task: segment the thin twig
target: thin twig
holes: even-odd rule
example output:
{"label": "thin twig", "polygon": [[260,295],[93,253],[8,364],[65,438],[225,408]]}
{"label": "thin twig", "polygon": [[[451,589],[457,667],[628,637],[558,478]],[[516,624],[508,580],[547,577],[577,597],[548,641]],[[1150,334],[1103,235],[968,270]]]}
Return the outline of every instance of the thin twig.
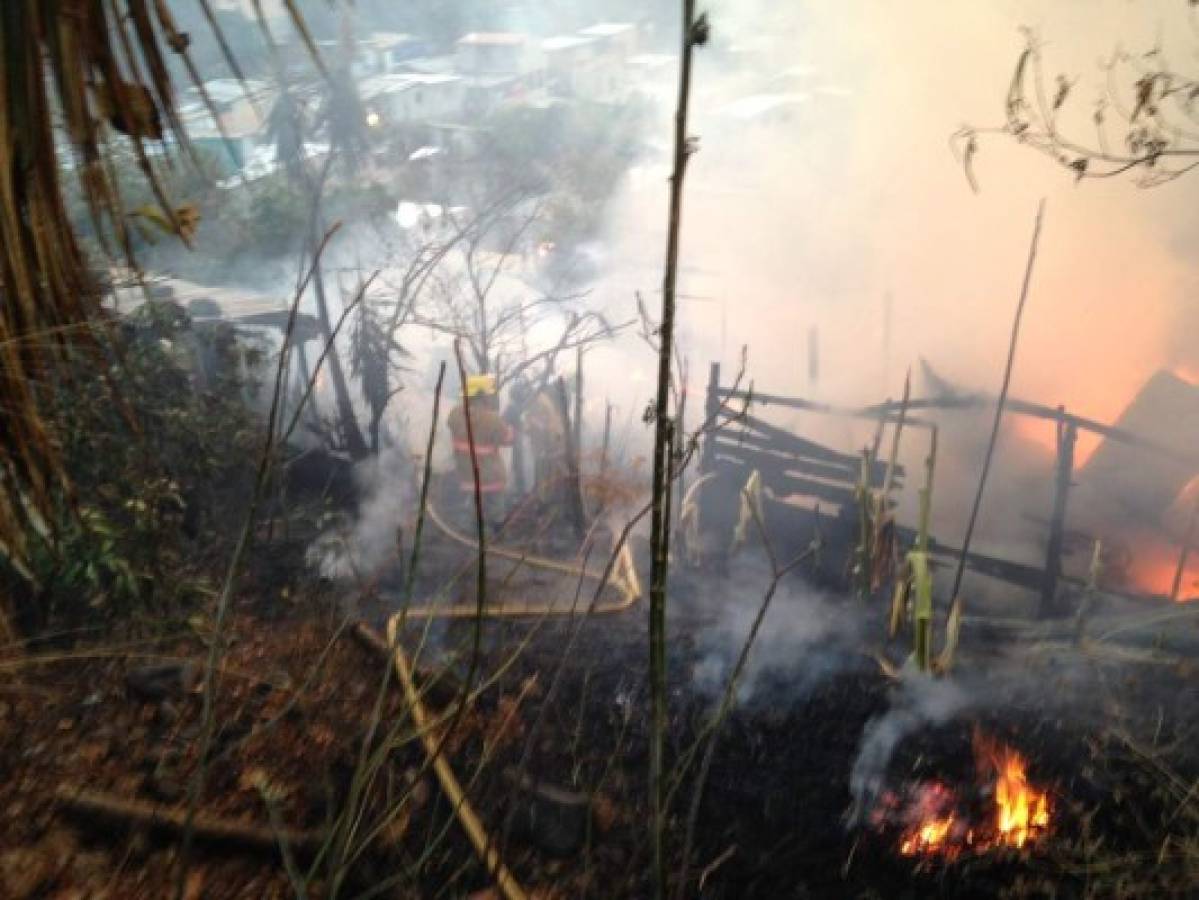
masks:
{"label": "thin twig", "polygon": [[1043,199],[1039,203],[1024,276],[1012,328],[1003,379],[996,405],[994,420],[960,554],[950,595],[951,601],[957,601],[965,569],[967,558],[999,432],[1014,364],[1021,321],[1028,293],[1036,257],[1045,203]]}
{"label": "thin twig", "polygon": [[695,0],[682,0],[681,51],[677,103],[675,113],[673,168],[670,183],[669,220],[663,288],[653,454],[650,599],[649,608],[649,663],[652,715],[649,755],[649,775],[652,813],[651,838],[653,849],[653,896],[658,900],[666,900],[667,884],[665,841],[666,814],[665,805],[664,753],[667,718],[666,701],[666,602],[670,530],[669,481],[673,469],[670,408],[670,396],[679,249],[682,215],[683,184],[687,162],[693,148],[686,128],[691,82],[692,50],[698,42],[706,41],[706,34],[696,34]]}

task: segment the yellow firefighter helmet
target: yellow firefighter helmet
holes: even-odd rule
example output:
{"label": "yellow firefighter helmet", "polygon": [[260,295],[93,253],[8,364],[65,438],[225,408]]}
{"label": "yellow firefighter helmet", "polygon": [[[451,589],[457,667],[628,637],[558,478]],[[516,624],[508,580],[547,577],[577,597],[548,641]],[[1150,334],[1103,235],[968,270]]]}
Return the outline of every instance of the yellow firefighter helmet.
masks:
{"label": "yellow firefighter helmet", "polygon": [[496,394],[496,377],[492,374],[480,374],[468,376],[466,386],[466,391],[468,398],[473,398],[483,396],[491,396]]}

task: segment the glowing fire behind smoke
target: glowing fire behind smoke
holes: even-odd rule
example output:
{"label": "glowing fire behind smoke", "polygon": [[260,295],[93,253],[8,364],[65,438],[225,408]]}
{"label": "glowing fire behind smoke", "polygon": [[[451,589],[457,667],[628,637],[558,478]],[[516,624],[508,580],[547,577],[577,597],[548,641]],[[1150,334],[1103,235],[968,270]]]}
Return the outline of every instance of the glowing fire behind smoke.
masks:
{"label": "glowing fire behind smoke", "polygon": [[[1115,579],[1117,586],[1126,587],[1156,595],[1169,595],[1176,577],[1181,547],[1158,532],[1145,528],[1138,529],[1126,528],[1127,559],[1121,579]],[[1178,602],[1184,602],[1196,599],[1199,589],[1199,551],[1193,550],[1189,553],[1179,585]]]}
{"label": "glowing fire behind smoke", "polygon": [[906,856],[954,859],[966,852],[980,853],[999,848],[1021,849],[1047,834],[1051,820],[1051,806],[1048,792],[1034,786],[1028,781],[1026,761],[1013,749],[976,734],[975,742],[976,762],[979,772],[993,778],[992,809],[972,828],[966,802],[951,787],[939,782],[924,783],[909,788],[906,802],[900,803],[893,794],[884,801],[887,809],[878,817],[879,821],[893,820],[897,814],[905,826],[899,842],[900,853]]}

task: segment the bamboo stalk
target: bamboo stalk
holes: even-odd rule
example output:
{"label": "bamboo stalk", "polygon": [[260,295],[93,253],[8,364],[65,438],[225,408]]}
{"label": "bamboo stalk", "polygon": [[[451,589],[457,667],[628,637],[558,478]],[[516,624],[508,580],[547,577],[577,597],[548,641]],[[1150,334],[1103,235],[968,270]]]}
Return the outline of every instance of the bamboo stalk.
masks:
{"label": "bamboo stalk", "polygon": [[933,612],[932,593],[932,582],[928,554],[921,551],[912,551],[908,556],[912,571],[914,600],[914,656],[918,670],[926,673],[930,671],[932,659],[931,625]]}
{"label": "bamboo stalk", "polygon": [[310,852],[323,842],[325,835],[320,831],[281,830],[277,832],[268,827],[201,813],[189,817],[187,810],[135,799],[129,799],[105,792],[60,785],[54,791],[55,800],[60,806],[74,813],[180,836],[189,831],[199,840],[210,843],[225,843],[257,851],[279,852],[281,841],[293,849]]}
{"label": "bamboo stalk", "polygon": [[664,755],[667,718],[666,663],[666,602],[670,533],[669,480],[672,473],[672,425],[669,408],[683,190],[687,160],[693,148],[687,131],[693,48],[707,41],[707,21],[695,19],[695,0],[682,0],[681,47],[677,105],[675,115],[673,167],[671,176],[667,243],[663,288],[654,435],[650,546],[651,562],[649,617],[649,670],[652,713],[649,753],[653,898],[666,900],[667,890],[665,835],[667,813],[665,799]]}
{"label": "bamboo stalk", "polygon": [[926,458],[925,473],[925,484],[919,493],[919,527],[917,541],[917,549],[921,551],[928,551],[931,513],[931,501],[933,488],[938,442],[938,430],[936,426],[931,429],[929,454]]}
{"label": "bamboo stalk", "polygon": [[491,838],[473,806],[469,801],[443,752],[443,747],[430,723],[430,717],[416,689],[410,664],[398,639],[399,615],[394,615],[387,621],[388,646],[393,649],[393,664],[405,696],[414,725],[420,733],[426,752],[430,757],[438,780],[469,840],[506,900],[525,900],[526,894],[502,860]]}

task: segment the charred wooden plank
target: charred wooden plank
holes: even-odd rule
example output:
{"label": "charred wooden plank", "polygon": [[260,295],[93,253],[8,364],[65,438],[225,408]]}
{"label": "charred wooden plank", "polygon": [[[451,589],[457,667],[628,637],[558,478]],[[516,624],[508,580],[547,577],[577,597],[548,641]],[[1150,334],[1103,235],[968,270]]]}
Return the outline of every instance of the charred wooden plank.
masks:
{"label": "charred wooden plank", "polygon": [[717,440],[714,448],[716,453],[728,458],[740,459],[755,465],[780,466],[806,474],[851,485],[856,484],[860,468],[826,461],[783,454],[773,450],[758,441],[748,441],[743,444],[726,438]]}
{"label": "charred wooden plank", "polygon": [[717,465],[733,472],[735,478],[747,480],[754,470],[759,471],[765,485],[778,496],[786,496],[794,494],[815,497],[823,501],[845,505],[853,502],[854,489],[811,479],[791,475],[782,466],[770,466],[759,468],[736,459],[728,459],[718,456],[716,461]]}

